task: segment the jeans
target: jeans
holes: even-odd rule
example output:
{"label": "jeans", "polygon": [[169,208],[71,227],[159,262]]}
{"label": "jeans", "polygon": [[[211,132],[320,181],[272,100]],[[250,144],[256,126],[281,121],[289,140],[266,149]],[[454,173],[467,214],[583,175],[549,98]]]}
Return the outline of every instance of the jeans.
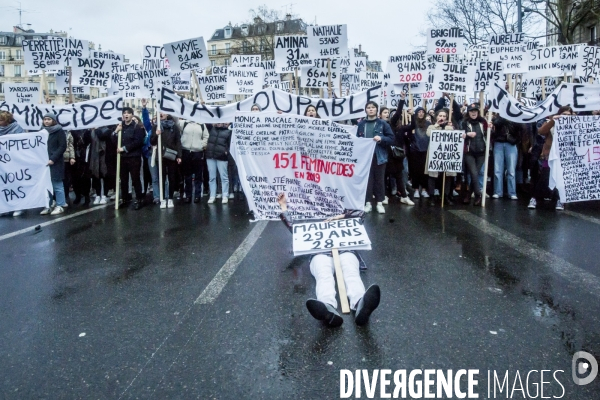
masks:
{"label": "jeans", "polygon": [[[64,186],[64,184],[62,180],[58,181],[52,180],[53,193],[56,200],[57,207],[58,206],[64,207],[66,204]],[[50,201],[49,205],[50,207],[52,203],[52,199],[51,198]]]}
{"label": "jeans", "polygon": [[518,154],[518,150],[516,145],[512,145],[506,142],[496,142],[494,145],[494,173],[495,177],[494,182],[494,194],[502,197],[504,193],[503,190],[503,181],[505,169],[507,173],[507,187],[509,196],[516,196],[516,186],[515,173]]}
{"label": "jeans", "polygon": [[207,159],[207,163],[209,172],[209,182],[210,198],[216,198],[217,184],[216,180],[217,170],[218,170],[221,181],[222,191],[222,195],[224,198],[229,196],[228,162],[214,159]]}
{"label": "jeans", "polygon": [[159,181],[158,166],[158,160],[155,161],[155,165],[153,167],[151,164],[152,156],[148,157],[148,165],[151,177],[153,192],[153,199],[155,200],[159,199],[160,195]]}
{"label": "jeans", "polygon": [[481,189],[479,176],[483,165],[485,161],[485,154],[477,155],[467,152],[464,156],[464,161],[466,168],[468,174],[471,180],[471,191],[477,195],[481,195]]}

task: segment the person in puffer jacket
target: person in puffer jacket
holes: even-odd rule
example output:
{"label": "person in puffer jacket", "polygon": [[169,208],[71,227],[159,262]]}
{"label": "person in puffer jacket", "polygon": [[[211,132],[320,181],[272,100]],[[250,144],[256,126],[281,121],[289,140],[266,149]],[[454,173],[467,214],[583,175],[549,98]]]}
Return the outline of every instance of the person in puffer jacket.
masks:
{"label": "person in puffer jacket", "polygon": [[208,203],[213,204],[216,198],[217,184],[217,169],[221,180],[222,196],[222,203],[228,203],[229,186],[228,169],[228,158],[232,132],[227,123],[218,123],[213,125],[210,131],[205,154],[209,172],[209,189],[210,193]]}

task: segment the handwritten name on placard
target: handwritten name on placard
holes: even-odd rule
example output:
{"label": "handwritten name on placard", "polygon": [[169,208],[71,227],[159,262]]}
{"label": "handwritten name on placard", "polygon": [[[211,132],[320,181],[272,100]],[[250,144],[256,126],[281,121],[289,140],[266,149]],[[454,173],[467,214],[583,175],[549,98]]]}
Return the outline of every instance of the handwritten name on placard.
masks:
{"label": "handwritten name on placard", "polygon": [[292,229],[293,235],[293,250],[295,256],[328,252],[335,248],[342,250],[371,250],[371,242],[364,227],[359,218],[353,218],[324,222],[319,222],[294,224]]}
{"label": "handwritten name on placard", "polygon": [[348,46],[347,25],[324,25],[322,26],[309,26],[307,29],[309,55],[311,59],[328,58],[339,58],[346,57],[348,53]]}

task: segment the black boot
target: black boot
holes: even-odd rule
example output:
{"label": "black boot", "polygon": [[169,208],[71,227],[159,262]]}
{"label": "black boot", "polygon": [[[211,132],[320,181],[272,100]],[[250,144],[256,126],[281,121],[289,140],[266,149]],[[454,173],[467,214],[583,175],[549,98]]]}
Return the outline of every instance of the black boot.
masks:
{"label": "black boot", "polygon": [[328,304],[322,302],[315,299],[309,299],[306,303],[306,307],[310,313],[315,319],[324,321],[328,326],[333,327],[337,327],[342,326],[343,320],[338,311],[332,306]]}
{"label": "black boot", "polygon": [[366,291],[362,298],[359,301],[356,308],[355,321],[357,325],[365,325],[368,321],[371,314],[378,306],[380,302],[380,298],[381,294],[380,289],[378,285],[371,285]]}

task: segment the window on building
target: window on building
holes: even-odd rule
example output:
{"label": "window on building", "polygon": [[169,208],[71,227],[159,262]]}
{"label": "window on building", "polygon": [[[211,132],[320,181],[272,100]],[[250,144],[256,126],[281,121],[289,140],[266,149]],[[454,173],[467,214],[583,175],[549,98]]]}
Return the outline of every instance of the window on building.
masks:
{"label": "window on building", "polygon": [[230,54],[230,48],[231,44],[230,43],[226,43],[225,46],[225,50],[226,54]]}
{"label": "window on building", "polygon": [[6,45],[7,43],[7,37],[5,36],[0,36],[0,45]]}
{"label": "window on building", "polygon": [[0,77],[4,77],[5,73],[4,72],[4,65],[0,65]]}
{"label": "window on building", "polygon": [[265,32],[265,25],[263,24],[259,25],[258,24],[257,30],[258,34],[264,34]]}
{"label": "window on building", "polygon": [[56,94],[56,89],[55,82],[48,82],[48,90],[50,94]]}
{"label": "window on building", "polygon": [[224,32],[225,38],[231,38],[232,34],[232,27],[230,26],[226,26]]}
{"label": "window on building", "polygon": [[215,67],[216,65],[216,60],[211,60],[211,67]]}
{"label": "window on building", "polygon": [[0,93],[4,93],[4,83],[2,82],[0,82]]}
{"label": "window on building", "polygon": [[23,57],[22,50],[16,50],[16,60],[23,60]]}
{"label": "window on building", "polygon": [[227,58],[225,60],[225,65],[228,66],[230,65],[230,60],[231,59]]}
{"label": "window on building", "polygon": [[217,54],[216,45],[212,44],[214,45],[211,45],[211,55],[215,55]]}
{"label": "window on building", "polygon": [[590,36],[590,41],[594,44],[597,38],[597,34],[596,27],[595,25],[590,27],[589,26]]}
{"label": "window on building", "polygon": [[249,50],[249,43],[246,41],[245,40],[242,44],[242,51],[243,53],[247,53]]}
{"label": "window on building", "polygon": [[277,32],[279,32],[283,31],[284,25],[284,23],[282,22],[277,22],[277,27],[276,25]]}
{"label": "window on building", "polygon": [[22,70],[21,65],[14,65],[14,76],[17,77],[21,77]]}
{"label": "window on building", "polygon": [[19,46],[21,46],[23,41],[23,37],[21,36],[17,36],[16,39],[15,44]]}
{"label": "window on building", "polygon": [[0,60],[6,60],[6,52],[4,51],[0,51]]}

